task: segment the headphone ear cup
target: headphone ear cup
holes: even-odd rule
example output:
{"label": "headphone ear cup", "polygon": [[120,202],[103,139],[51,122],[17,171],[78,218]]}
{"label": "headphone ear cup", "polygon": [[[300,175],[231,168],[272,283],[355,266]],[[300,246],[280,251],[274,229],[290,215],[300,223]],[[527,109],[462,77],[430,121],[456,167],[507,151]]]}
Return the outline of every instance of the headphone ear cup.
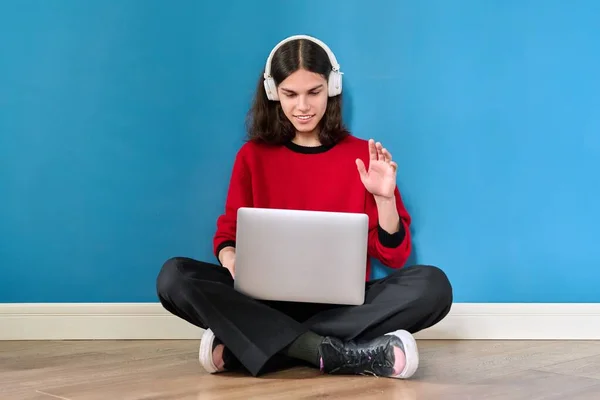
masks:
{"label": "headphone ear cup", "polygon": [[328,81],[328,93],[330,97],[333,97],[338,95],[341,94],[342,90],[342,75],[341,73],[336,71],[332,71],[330,74]]}
{"label": "headphone ear cup", "polygon": [[273,79],[269,77],[270,78],[265,78],[264,83],[264,85],[267,97],[270,100],[275,101],[279,100],[276,85]]}

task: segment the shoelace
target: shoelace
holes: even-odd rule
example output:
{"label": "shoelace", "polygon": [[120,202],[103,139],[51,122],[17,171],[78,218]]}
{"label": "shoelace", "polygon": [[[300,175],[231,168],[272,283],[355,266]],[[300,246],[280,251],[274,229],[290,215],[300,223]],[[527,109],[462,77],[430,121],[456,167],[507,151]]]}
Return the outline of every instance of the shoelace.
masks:
{"label": "shoelace", "polygon": [[[363,349],[353,350],[349,350],[348,352],[350,356],[349,360],[347,360],[347,364],[353,366],[358,367],[363,365],[376,366],[389,366],[390,362],[386,358],[386,345],[380,345],[374,348]],[[356,360],[353,362],[350,360]]]}
{"label": "shoelace", "polygon": [[344,363],[340,366],[332,371],[330,372],[336,372],[341,369],[350,369],[362,375],[371,375],[378,376],[381,374],[380,367],[393,368],[393,364],[386,357],[386,352],[387,344],[382,344],[378,346],[365,349],[357,348],[359,349],[346,349],[343,351],[344,359]]}

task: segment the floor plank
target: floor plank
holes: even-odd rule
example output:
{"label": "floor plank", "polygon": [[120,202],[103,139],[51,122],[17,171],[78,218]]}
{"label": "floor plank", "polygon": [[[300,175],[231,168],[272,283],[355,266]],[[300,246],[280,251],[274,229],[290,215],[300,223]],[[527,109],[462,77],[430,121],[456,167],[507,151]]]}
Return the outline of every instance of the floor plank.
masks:
{"label": "floor plank", "polygon": [[541,371],[552,372],[576,376],[600,379],[600,355],[592,355],[592,356],[580,358],[570,361],[553,364],[538,368]]}
{"label": "floor plank", "polygon": [[116,399],[122,400],[251,399],[279,399],[286,395],[295,399],[389,399],[409,400],[418,399],[500,399],[551,400],[567,398],[575,400],[600,399],[600,341],[443,341],[420,340],[421,367],[415,377],[409,381],[358,376],[325,376],[312,369],[296,368],[255,378],[238,374],[209,375],[202,370],[197,361],[198,341],[14,341],[0,342],[0,399],[44,400],[59,399],[75,400]]}

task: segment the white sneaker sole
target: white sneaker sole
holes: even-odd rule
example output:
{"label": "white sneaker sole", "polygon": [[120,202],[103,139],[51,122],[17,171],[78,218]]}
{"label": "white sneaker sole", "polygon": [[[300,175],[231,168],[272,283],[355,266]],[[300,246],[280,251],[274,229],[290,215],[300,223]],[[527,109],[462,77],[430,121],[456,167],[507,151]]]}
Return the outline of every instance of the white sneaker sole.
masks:
{"label": "white sneaker sole", "polygon": [[213,362],[213,351],[212,349],[215,336],[211,329],[207,329],[203,334],[201,340],[199,348],[199,361],[203,368],[208,372],[212,374],[218,372],[217,368]]}
{"label": "white sneaker sole", "polygon": [[400,330],[393,332],[386,334],[388,335],[393,335],[399,338],[402,342],[404,347],[404,351],[406,359],[406,363],[404,368],[402,372],[398,375],[392,376],[393,378],[406,379],[411,377],[417,371],[419,364],[419,354],[417,344],[415,339],[408,331],[404,330]]}

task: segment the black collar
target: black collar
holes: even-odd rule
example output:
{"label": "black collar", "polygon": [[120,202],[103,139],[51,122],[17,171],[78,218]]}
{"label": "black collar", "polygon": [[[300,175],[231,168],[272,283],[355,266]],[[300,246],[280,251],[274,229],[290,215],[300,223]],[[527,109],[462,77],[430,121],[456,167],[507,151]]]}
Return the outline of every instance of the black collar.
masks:
{"label": "black collar", "polygon": [[285,145],[287,148],[295,152],[303,154],[318,154],[323,153],[329,150],[335,146],[331,145],[327,146],[325,145],[313,146],[302,146],[297,144],[292,141],[288,141]]}

